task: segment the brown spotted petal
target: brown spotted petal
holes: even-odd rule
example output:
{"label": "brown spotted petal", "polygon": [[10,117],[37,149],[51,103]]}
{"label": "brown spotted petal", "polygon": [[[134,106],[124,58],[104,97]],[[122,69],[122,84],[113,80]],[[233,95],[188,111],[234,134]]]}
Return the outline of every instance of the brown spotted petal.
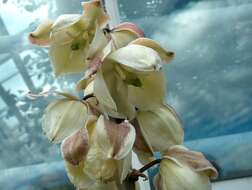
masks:
{"label": "brown spotted petal", "polygon": [[182,146],[173,146],[175,147],[171,147],[164,155],[165,159],[166,157],[173,158],[182,163],[184,163],[194,170],[196,172],[203,172],[207,174],[211,179],[214,179],[218,177],[218,173],[216,169],[214,167],[205,157],[201,152],[192,151]]}
{"label": "brown spotted petal", "polygon": [[62,143],[61,146],[61,150],[63,158],[67,161],[73,165],[77,165],[83,160],[84,160],[86,155],[87,155],[89,147],[89,141],[88,132],[86,128],[85,127],[81,128],[81,129],[65,139]]}
{"label": "brown spotted petal", "polygon": [[127,121],[125,121],[119,124],[116,123],[104,118],[104,116],[100,116],[97,122],[97,138],[99,147],[108,158],[112,158],[118,160],[125,158],[129,153],[132,149],[135,139],[135,130],[133,126]]}

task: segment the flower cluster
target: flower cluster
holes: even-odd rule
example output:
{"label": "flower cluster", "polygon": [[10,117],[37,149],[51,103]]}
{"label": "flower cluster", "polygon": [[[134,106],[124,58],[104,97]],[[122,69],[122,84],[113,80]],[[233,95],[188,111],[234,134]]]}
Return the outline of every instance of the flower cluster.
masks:
{"label": "flower cluster", "polygon": [[108,17],[104,12],[99,0],[92,1],[83,3],[84,11],[82,15],[62,15],[54,21],[44,21],[34,32],[30,33],[29,38],[32,44],[49,47],[49,55],[56,76],[76,72],[83,73],[83,77],[76,85],[76,89],[85,93],[82,100],[74,96],[66,93],[58,93],[64,97],[51,102],[46,109],[43,118],[43,130],[52,143],[61,143],[61,150],[68,176],[72,183],[79,189],[123,189],[119,187],[124,182],[131,169],[131,160],[132,150],[136,153],[140,161],[145,164],[154,160],[154,152],[160,152],[163,157],[160,166],[160,171],[155,180],[156,188],[160,190],[176,189],[195,190],[204,190],[210,189],[209,178],[216,177],[217,172],[201,153],[191,151],[182,146],[184,134],[179,118],[173,109],[165,103],[166,91],[165,77],[162,68],[164,64],[169,62],[174,57],[174,53],[166,50],[153,40],[144,37],[142,30],[130,23],[123,23],[111,29],[106,28]]}

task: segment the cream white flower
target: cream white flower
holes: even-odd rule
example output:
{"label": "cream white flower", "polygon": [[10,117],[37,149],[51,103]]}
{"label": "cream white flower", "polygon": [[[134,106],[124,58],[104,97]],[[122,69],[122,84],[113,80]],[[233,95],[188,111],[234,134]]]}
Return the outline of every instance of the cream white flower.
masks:
{"label": "cream white flower", "polygon": [[88,60],[95,55],[92,54],[96,53],[106,45],[107,41],[100,27],[104,25],[104,23],[107,19],[107,17],[103,11],[102,7],[98,1],[85,2],[83,6],[86,9],[82,15],[71,14],[63,15],[58,17],[55,21],[46,21],[39,26],[35,31],[30,34],[29,38],[31,43],[38,45],[49,45],[49,55],[56,75],[74,72],[84,72],[88,65]]}
{"label": "cream white flower", "polygon": [[183,143],[184,136],[184,132],[180,121],[177,115],[171,107],[167,105],[160,105],[160,106],[150,111],[143,111],[139,110],[136,117],[136,121],[133,123],[136,129],[137,139],[134,146],[134,150],[137,154],[140,161],[145,164],[153,160],[153,152],[163,152],[175,145],[178,145]]}
{"label": "cream white flower", "polygon": [[159,174],[155,178],[155,184],[156,190],[211,190],[210,178],[216,178],[218,174],[216,170],[209,161],[205,159],[204,155],[198,152],[190,151],[184,147],[180,146],[174,146],[167,151],[164,155],[163,161],[161,161]]}
{"label": "cream white flower", "polygon": [[[62,155],[64,159],[67,172],[70,180],[77,188],[88,188],[97,181],[99,181],[103,183],[117,180],[122,182],[125,179],[131,168],[131,151],[134,141],[134,128],[128,124],[117,124],[107,120],[101,115],[97,122],[97,118],[90,119],[87,121],[85,126],[75,133],[64,140],[61,146]],[[111,151],[111,155],[107,154]]]}

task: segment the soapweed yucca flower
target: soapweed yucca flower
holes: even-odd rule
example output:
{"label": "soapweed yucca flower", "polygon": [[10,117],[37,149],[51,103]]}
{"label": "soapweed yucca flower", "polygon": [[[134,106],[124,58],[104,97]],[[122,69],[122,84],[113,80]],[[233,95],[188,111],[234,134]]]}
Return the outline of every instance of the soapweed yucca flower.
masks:
{"label": "soapweed yucca flower", "polygon": [[182,144],[184,139],[184,131],[180,120],[175,111],[170,106],[166,105],[160,105],[160,106],[150,111],[142,111],[140,109],[137,113],[136,118],[133,124],[136,130],[136,135],[137,137],[134,146],[134,151],[136,152],[139,159],[144,165],[154,159],[154,152],[159,152],[164,153],[168,149],[173,146]]}
{"label": "soapweed yucca flower", "polygon": [[[107,17],[103,10],[99,1],[91,1],[82,4],[85,10],[82,15],[74,14],[68,14],[59,16],[55,21],[48,20],[42,23],[34,32],[30,33],[29,37],[30,43],[43,46],[49,46],[49,53],[50,59],[53,65],[54,71],[56,75],[59,75],[67,73],[84,71],[87,67],[87,59],[92,57],[98,51],[106,45],[107,40],[103,33],[101,28],[107,22]],[[97,44],[97,37],[99,37],[99,44]]]}
{"label": "soapweed yucca flower", "polygon": [[211,163],[206,159],[202,153],[188,150],[188,149],[182,146],[174,146],[167,151],[164,155],[160,165],[160,170],[155,179],[155,186],[156,190],[211,190],[210,179],[216,178],[218,174],[217,170],[213,167]]}

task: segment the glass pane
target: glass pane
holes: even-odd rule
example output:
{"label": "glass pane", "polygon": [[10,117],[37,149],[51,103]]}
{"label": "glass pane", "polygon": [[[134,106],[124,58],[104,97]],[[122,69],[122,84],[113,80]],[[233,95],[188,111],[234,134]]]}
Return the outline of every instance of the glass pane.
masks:
{"label": "glass pane", "polygon": [[243,146],[244,144],[251,143],[252,117],[252,68],[251,61],[252,41],[250,40],[252,33],[252,0],[246,0],[242,1],[236,0],[215,0],[211,1],[203,0],[144,0],[140,1],[126,0],[120,0],[119,4],[122,21],[127,21],[137,23],[146,32],[146,36],[154,39],[158,41],[164,46],[176,53],[175,59],[171,64],[167,65],[165,70],[168,82],[167,86],[168,90],[167,102],[175,108],[181,117],[184,125],[186,143],[190,148],[203,151],[208,155],[211,160],[214,160],[221,170],[221,175],[219,179],[238,177],[244,176],[252,174],[251,155],[245,153],[251,151],[250,146]]}

